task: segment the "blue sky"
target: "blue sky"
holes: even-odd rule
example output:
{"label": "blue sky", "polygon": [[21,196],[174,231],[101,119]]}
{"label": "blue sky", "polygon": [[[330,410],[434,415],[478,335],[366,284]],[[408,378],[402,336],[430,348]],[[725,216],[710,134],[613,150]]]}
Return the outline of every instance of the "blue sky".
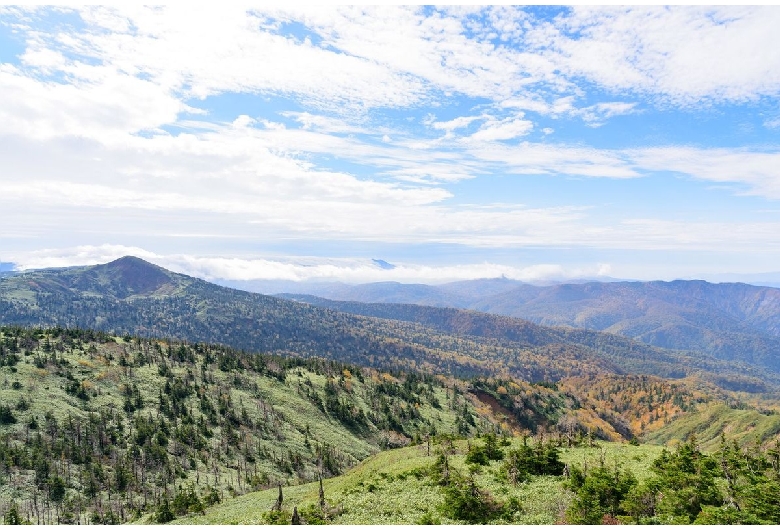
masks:
{"label": "blue sky", "polygon": [[[563,280],[598,276],[643,279],[710,278],[746,279],[780,270],[780,13],[779,7],[479,8],[361,7],[135,8],[0,8],[0,259],[20,269],[100,263],[129,253],[203,278],[434,282],[503,275],[527,281]],[[383,270],[372,259],[383,259],[398,266]]]}

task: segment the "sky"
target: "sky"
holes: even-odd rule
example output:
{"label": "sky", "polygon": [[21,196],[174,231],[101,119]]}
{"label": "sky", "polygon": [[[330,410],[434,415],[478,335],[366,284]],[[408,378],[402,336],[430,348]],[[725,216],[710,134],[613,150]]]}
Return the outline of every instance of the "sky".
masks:
{"label": "sky", "polygon": [[582,278],[751,280],[780,270],[780,7],[365,7],[257,7],[200,5],[163,7],[0,8],[0,264],[17,270],[103,263],[130,253],[177,271],[209,279],[437,282],[501,276],[527,281],[559,281]]}

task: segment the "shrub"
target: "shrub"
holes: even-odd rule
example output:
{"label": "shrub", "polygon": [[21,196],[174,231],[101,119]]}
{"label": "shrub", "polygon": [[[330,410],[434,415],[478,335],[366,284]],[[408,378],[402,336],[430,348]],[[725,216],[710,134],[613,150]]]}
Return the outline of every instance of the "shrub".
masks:
{"label": "shrub", "polygon": [[601,524],[606,515],[613,517],[623,514],[620,504],[637,481],[631,473],[621,473],[617,468],[613,471],[604,466],[589,470],[587,476],[577,468],[573,468],[569,487],[575,490],[577,495],[572,502],[567,512],[567,522],[574,524]]}
{"label": "shrub", "polygon": [[173,500],[171,506],[172,511],[177,515],[184,515],[191,512],[198,513],[204,513],[204,505],[197,495],[192,484],[188,484],[185,488],[180,488]]}
{"label": "shrub", "polygon": [[445,498],[442,508],[443,513],[449,518],[464,521],[471,524],[482,524],[487,523],[503,515],[503,505],[495,500],[488,492],[480,489],[477,485],[473,473],[467,478],[458,477],[443,489]]}
{"label": "shrub", "polygon": [[719,507],[711,506],[705,506],[696,518],[693,524],[714,525],[746,525],[767,524],[769,521],[763,521],[754,515],[745,511],[739,510],[735,507],[731,506],[723,506]]}
{"label": "shrub", "polygon": [[18,508],[15,502],[12,502],[8,510],[5,514],[3,520],[5,525],[19,525],[23,524],[21,517],[19,513]]}
{"label": "shrub", "polygon": [[529,475],[547,475],[560,476],[566,466],[560,461],[557,447],[551,441],[530,446],[525,443],[518,449],[509,451],[502,468],[502,473],[506,479],[515,484],[526,480]]}
{"label": "shrub", "polygon": [[171,521],[175,519],[175,516],[173,512],[170,507],[167,497],[164,497],[161,503],[155,511],[153,518],[156,523],[160,524],[164,524]]}
{"label": "shrub", "polygon": [[16,423],[17,421],[16,417],[14,416],[10,407],[6,405],[0,405],[0,425],[6,425]]}

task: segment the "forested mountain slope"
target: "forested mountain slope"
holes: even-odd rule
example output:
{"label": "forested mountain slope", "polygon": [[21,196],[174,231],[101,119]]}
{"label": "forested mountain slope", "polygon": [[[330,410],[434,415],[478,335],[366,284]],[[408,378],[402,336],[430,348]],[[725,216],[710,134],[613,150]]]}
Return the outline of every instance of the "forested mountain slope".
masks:
{"label": "forested mountain slope", "polygon": [[665,348],[696,349],[710,353],[718,358],[744,360],[765,366],[777,371],[780,365],[780,289],[743,284],[714,284],[702,281],[674,281],[670,282],[621,282],[576,284],[541,287],[525,285],[504,293],[484,299],[473,305],[474,309],[524,318],[545,325],[568,325],[617,333]]}
{"label": "forested mountain slope", "polygon": [[[168,507],[179,515],[231,497],[265,488],[302,483],[339,474],[379,450],[419,443],[434,435],[467,436],[488,432],[510,435],[543,432],[566,444],[587,439],[629,440],[642,433],[631,430],[628,419],[609,406],[599,407],[586,395],[552,385],[502,379],[463,380],[414,372],[386,372],[325,360],[241,353],[223,346],[113,335],[88,330],[0,327],[0,514],[7,514],[14,504],[24,518],[40,523],[117,523]],[[662,393],[670,402],[670,420],[693,410],[703,397],[683,388],[667,386]]]}
{"label": "forested mountain slope", "polygon": [[583,349],[586,356],[594,352],[612,362],[611,372],[651,374],[674,378],[697,374],[725,388],[733,390],[762,391],[762,385],[753,386],[739,377],[731,379],[738,374],[757,376],[761,371],[754,366],[737,362],[727,363],[696,352],[682,352],[652,347],[618,335],[574,328],[538,326],[526,320],[461,309],[429,307],[411,304],[368,304],[356,302],[336,301],[305,295],[289,295],[280,296],[343,312],[385,319],[418,323],[442,333],[458,336],[510,341],[523,348],[534,350],[550,348],[560,344]]}
{"label": "forested mountain slope", "polygon": [[780,372],[780,296],[780,289],[737,283],[715,284],[703,281],[641,282],[595,282],[546,286],[537,286],[506,279],[487,279],[457,282],[435,286],[404,285],[390,282],[352,286],[319,287],[311,293],[329,299],[370,303],[399,303],[468,309],[521,318],[547,326],[563,325],[620,334],[645,343],[665,348],[702,351],[724,360],[743,360]]}
{"label": "forested mountain slope", "polygon": [[530,381],[554,381],[567,376],[634,373],[673,377],[697,375],[730,389],[764,391],[776,387],[780,376],[745,365],[728,364],[698,353],[682,353],[654,348],[615,335],[576,330],[549,329],[517,320],[491,321],[489,316],[470,316],[471,320],[490,322],[493,331],[487,334],[472,324],[463,330],[431,327],[436,319],[396,316],[394,321],[354,315],[272,297],[227,288],[165,270],[136,258],[126,257],[105,265],[30,272],[0,279],[0,323],[7,324],[93,328],[105,331],[218,343],[250,351],[322,357],[386,369],[408,368],[458,376],[503,375]]}
{"label": "forested mountain slope", "polygon": [[[58,328],[45,330],[13,327],[0,329],[0,513],[6,513],[12,500],[35,523],[117,523],[170,502],[186,503],[189,488],[207,503],[270,486],[304,482],[339,474],[378,450],[410,444],[411,440],[442,432],[464,435],[481,430],[500,430],[506,422],[477,399],[466,382],[416,373],[387,373],[321,359],[283,358],[258,354],[243,354],[222,346],[178,343],[160,339],[121,338],[94,331]],[[534,414],[531,406],[508,421],[554,427],[555,415]],[[537,410],[554,397],[560,408],[573,399],[540,386]]]}

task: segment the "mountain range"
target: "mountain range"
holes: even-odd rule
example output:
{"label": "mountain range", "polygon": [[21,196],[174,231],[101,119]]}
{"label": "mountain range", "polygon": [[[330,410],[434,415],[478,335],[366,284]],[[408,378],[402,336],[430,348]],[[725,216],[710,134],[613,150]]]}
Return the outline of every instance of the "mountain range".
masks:
{"label": "mountain range", "polygon": [[[679,351],[655,347],[615,334],[572,328],[541,326],[525,320],[463,310],[416,306],[392,306],[380,313],[355,315],[356,311],[343,307],[334,309],[227,288],[167,270],[134,257],[125,257],[104,265],[26,272],[0,279],[0,323],[8,325],[76,327],[91,328],[114,333],[218,343],[252,352],[269,352],[307,357],[317,356],[379,368],[409,368],[464,377],[497,375],[515,377],[530,381],[555,381],[565,377],[604,374],[640,374],[674,378],[694,376],[726,389],[762,392],[778,388],[780,376],[776,370],[734,358],[717,358],[697,350]],[[461,296],[479,289],[472,282],[457,285]],[[507,280],[481,282],[497,291]]]}
{"label": "mountain range", "polygon": [[[594,282],[540,286],[501,278],[457,282],[436,286],[387,282],[349,286],[340,284],[312,285],[307,294],[332,300],[382,304],[393,303],[466,309],[524,319],[545,326],[567,326],[619,334],[647,344],[671,349],[701,351],[723,360],[741,360],[768,368],[774,371],[780,370],[780,289],[737,283],[715,284],[703,281],[641,282]],[[295,300],[301,293],[287,293],[281,295]]]}

